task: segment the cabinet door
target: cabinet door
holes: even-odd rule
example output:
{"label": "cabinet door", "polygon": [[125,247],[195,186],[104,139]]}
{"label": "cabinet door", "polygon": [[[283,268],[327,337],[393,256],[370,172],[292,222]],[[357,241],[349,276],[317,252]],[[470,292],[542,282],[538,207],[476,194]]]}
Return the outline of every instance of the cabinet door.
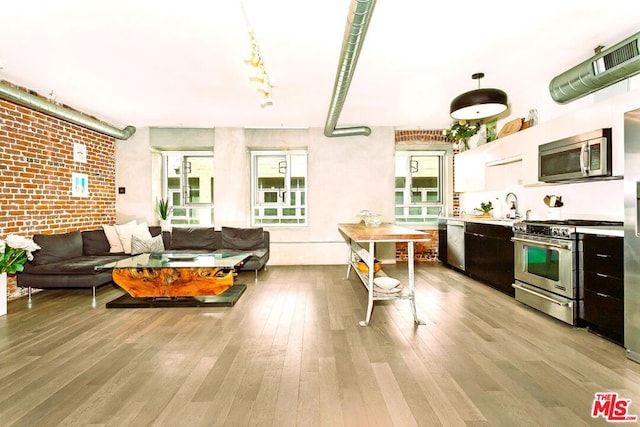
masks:
{"label": "cabinet door", "polygon": [[621,308],[623,305],[623,300],[605,295],[596,293],[589,290],[584,290],[584,318],[589,324],[592,331],[610,339],[617,343],[622,345],[624,338],[624,312]]}
{"label": "cabinet door", "polygon": [[622,345],[624,333],[624,276],[623,253],[623,238],[619,237],[603,236],[584,234],[580,241],[582,254],[580,258],[581,262],[580,268],[582,280],[583,298],[583,314],[582,319],[587,322],[591,330]]}
{"label": "cabinet door", "polygon": [[447,233],[446,228],[440,228],[438,234],[438,258],[442,263],[447,264]]}
{"label": "cabinet door", "polygon": [[497,240],[480,234],[465,233],[465,253],[466,271],[473,277],[491,283],[495,282],[495,264],[497,253]]}
{"label": "cabinet door", "polygon": [[481,191],[485,189],[485,159],[483,150],[476,149],[457,154],[454,157],[454,191],[458,192],[477,191]]}
{"label": "cabinet door", "polygon": [[511,296],[515,296],[515,290],[512,285],[514,282],[514,245],[510,238],[503,238],[497,239],[497,257],[495,271],[495,283],[497,288]]}
{"label": "cabinet door", "polygon": [[624,269],[623,262],[623,238],[597,235],[585,235],[582,237],[583,253],[583,265],[580,267],[585,270],[603,275],[624,279],[623,274]]}
{"label": "cabinet door", "polygon": [[465,236],[465,252],[467,271],[470,275],[511,296],[515,296],[515,291],[512,286],[514,282],[514,248],[511,239],[513,232],[508,227],[486,224],[471,224],[467,224],[467,232]]}

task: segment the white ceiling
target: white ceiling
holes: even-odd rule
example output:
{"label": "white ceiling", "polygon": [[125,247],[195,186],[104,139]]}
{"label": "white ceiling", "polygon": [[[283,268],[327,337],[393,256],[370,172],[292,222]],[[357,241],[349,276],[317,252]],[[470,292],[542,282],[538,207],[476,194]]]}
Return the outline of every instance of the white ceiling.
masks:
{"label": "white ceiling", "polygon": [[[324,126],[328,110],[351,0],[244,0],[245,9],[257,37],[274,89],[274,107],[260,108],[261,97],[248,80],[249,70],[243,60],[249,55],[249,39],[239,0],[23,0],[3,2],[0,11],[0,78],[46,95],[53,90],[60,102],[115,125],[208,127],[227,126]],[[449,102],[458,94],[478,87],[471,77],[474,72],[485,72],[482,87],[498,87],[508,93],[511,117],[526,117],[529,108],[537,108],[542,120],[568,112],[585,99],[561,107],[553,102],[547,90],[550,79],[594,55],[596,45],[610,46],[640,30],[640,9],[636,0],[594,0],[545,2],[488,0],[482,1],[378,0],[355,74],[338,126],[395,126],[406,129],[430,129],[449,127]]]}

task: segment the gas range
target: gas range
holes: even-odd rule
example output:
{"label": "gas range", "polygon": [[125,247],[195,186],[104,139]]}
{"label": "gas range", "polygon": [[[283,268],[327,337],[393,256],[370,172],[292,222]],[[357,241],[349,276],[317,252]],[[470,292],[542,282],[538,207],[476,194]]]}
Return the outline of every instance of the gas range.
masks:
{"label": "gas range", "polygon": [[514,223],[513,228],[514,233],[536,236],[542,236],[563,239],[574,239],[577,227],[597,227],[622,226],[624,222],[618,221],[586,220],[580,219],[570,219],[568,220],[544,220],[522,221]]}

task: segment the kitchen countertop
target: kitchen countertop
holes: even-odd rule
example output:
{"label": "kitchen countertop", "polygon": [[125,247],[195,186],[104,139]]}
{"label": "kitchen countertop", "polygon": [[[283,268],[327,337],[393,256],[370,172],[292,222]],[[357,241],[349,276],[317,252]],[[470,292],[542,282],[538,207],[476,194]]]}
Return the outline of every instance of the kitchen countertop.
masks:
{"label": "kitchen countertop", "polygon": [[609,236],[620,237],[624,237],[624,230],[623,226],[598,226],[596,227],[577,227],[576,230],[578,233],[589,234],[593,234]]}
{"label": "kitchen countertop", "polygon": [[[450,216],[446,217],[440,217],[439,220],[453,220],[467,222],[471,222],[498,225],[508,227],[512,227],[517,220],[485,217],[469,216]],[[624,236],[624,231],[623,226],[591,226],[587,227],[577,227],[576,230],[578,233],[603,235],[607,236],[622,237]]]}
{"label": "kitchen countertop", "polygon": [[454,220],[468,222],[482,223],[487,224],[498,225],[508,227],[512,227],[516,220],[510,219],[505,219],[489,217],[471,216],[449,216],[447,217],[440,217],[439,220]]}

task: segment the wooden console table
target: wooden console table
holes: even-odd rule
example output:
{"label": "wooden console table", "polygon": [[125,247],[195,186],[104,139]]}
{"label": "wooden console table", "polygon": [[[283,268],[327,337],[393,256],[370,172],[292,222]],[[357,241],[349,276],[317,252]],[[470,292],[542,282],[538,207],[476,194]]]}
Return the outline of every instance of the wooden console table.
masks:
{"label": "wooden console table", "polygon": [[[409,299],[415,323],[419,325],[425,324],[417,315],[415,303],[414,256],[414,243],[418,241],[430,241],[429,234],[411,229],[384,223],[377,227],[368,227],[361,223],[349,223],[345,224],[338,224],[338,228],[345,238],[349,246],[349,253],[347,267],[347,279],[352,268],[368,290],[368,303],[365,320],[359,322],[362,327],[369,324],[375,300]],[[385,276],[383,270],[374,274],[375,243],[390,243],[407,242],[408,252],[408,287],[396,293],[383,293],[374,289],[374,277]],[[363,273],[356,267],[359,260],[364,261],[368,267],[368,273]]]}

